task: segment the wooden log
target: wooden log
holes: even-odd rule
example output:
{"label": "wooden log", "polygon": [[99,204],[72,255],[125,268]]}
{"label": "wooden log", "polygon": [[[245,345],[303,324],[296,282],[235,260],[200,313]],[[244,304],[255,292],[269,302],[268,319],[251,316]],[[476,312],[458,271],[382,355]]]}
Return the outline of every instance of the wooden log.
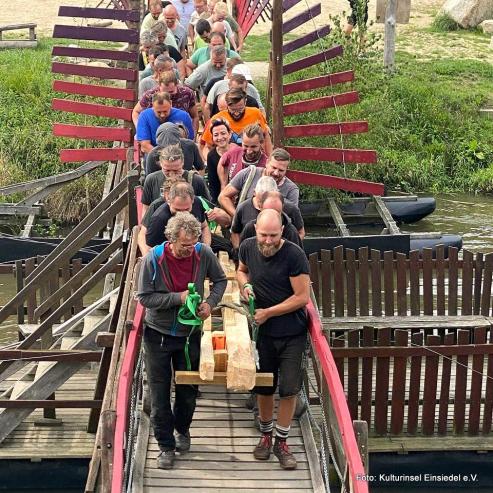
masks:
{"label": "wooden log", "polygon": [[140,12],[137,10],[117,9],[98,8],[67,6],[59,6],[58,16],[85,18],[108,19],[123,21],[139,22],[140,18]]}
{"label": "wooden log", "polygon": [[311,56],[306,57],[284,65],[283,68],[283,74],[286,75],[296,72],[336,57],[342,55],[343,51],[343,47],[339,45]]}
{"label": "wooden log", "polygon": [[201,380],[213,380],[215,366],[212,342],[211,317],[210,317],[204,321],[203,328],[203,333],[201,338],[200,361],[199,369],[199,373]]}
{"label": "wooden log", "polygon": [[90,160],[115,161],[125,160],[127,153],[127,148],[118,148],[115,147],[111,148],[102,148],[80,149],[62,149],[60,152],[60,160],[63,162],[84,162]]}
{"label": "wooden log", "polygon": [[298,184],[304,184],[349,191],[367,194],[384,194],[384,186],[383,184],[360,180],[350,179],[334,176],[295,170],[288,170],[287,175],[289,178]]}
{"label": "wooden log", "polygon": [[82,95],[113,99],[133,102],[135,97],[133,90],[121,88],[91,84],[87,84],[57,80],[53,80],[53,90],[70,94]]}
{"label": "wooden log", "polygon": [[292,31],[298,27],[306,23],[315,17],[321,14],[321,3],[319,3],[304,11],[287,21],[282,24],[282,33],[286,34]]}
{"label": "wooden log", "polygon": [[330,87],[337,84],[354,81],[354,71],[344,71],[346,72],[335,73],[302,80],[290,83],[284,84],[283,89],[283,94],[286,95],[312,90],[325,87]]}
{"label": "wooden log", "polygon": [[[198,385],[227,385],[228,379],[226,372],[215,372],[212,380],[205,381],[200,378],[199,372],[195,371],[177,371],[175,374],[175,384]],[[256,373],[254,379],[255,379],[254,386],[273,386],[273,373]]]}
{"label": "wooden log", "polygon": [[87,48],[64,46],[54,46],[52,49],[52,56],[62,56],[78,58],[97,58],[117,61],[138,62],[138,53],[136,52],[113,50],[91,48]]}
{"label": "wooden log", "polygon": [[296,39],[292,41],[285,43],[282,47],[283,54],[287,54],[314,42],[328,35],[331,30],[331,26],[324,26],[320,28]]}
{"label": "wooden log", "polygon": [[298,101],[294,103],[284,104],[283,111],[284,116],[288,116],[310,112],[315,111],[320,111],[327,108],[339,107],[344,105],[358,103],[359,101],[359,95],[357,91],[352,91],[346,93]]}
{"label": "wooden log", "polygon": [[346,134],[363,133],[368,131],[368,123],[364,121],[353,121],[355,122],[331,123],[308,124],[304,125],[286,126],[284,129],[284,135],[287,138],[302,137],[308,137],[328,135],[335,135]]}
{"label": "wooden log", "polygon": [[100,28],[94,27],[75,26],[63,25],[55,25],[54,28],[52,37],[55,38],[78,39],[84,40],[107,41],[132,43],[137,44],[139,41],[139,33],[137,30],[119,29]]}
{"label": "wooden log", "polygon": [[56,62],[52,62],[52,72],[67,75],[77,75],[83,77],[92,77],[107,80],[121,80],[136,81],[139,74],[135,70],[119,68],[94,66],[81,64],[75,64]]}
{"label": "wooden log", "polygon": [[[377,162],[377,156],[376,151],[371,150],[355,149],[326,148],[308,147],[297,147],[287,146],[286,149],[290,154],[292,159],[323,161],[333,161],[350,163],[372,164]],[[359,180],[360,182],[367,183],[373,183],[371,182],[366,182]],[[374,195],[380,195],[384,193],[377,194]]]}
{"label": "wooden log", "polygon": [[130,129],[118,127],[109,127],[89,126],[54,123],[53,126],[53,135],[72,138],[105,141],[112,141],[131,142],[131,136]]}
{"label": "wooden log", "polygon": [[111,118],[119,120],[120,119],[128,121],[131,121],[131,115],[132,111],[131,109],[114,106],[109,106],[101,104],[88,103],[70,100],[60,99],[54,98],[52,101],[52,109],[62,111],[94,116]]}

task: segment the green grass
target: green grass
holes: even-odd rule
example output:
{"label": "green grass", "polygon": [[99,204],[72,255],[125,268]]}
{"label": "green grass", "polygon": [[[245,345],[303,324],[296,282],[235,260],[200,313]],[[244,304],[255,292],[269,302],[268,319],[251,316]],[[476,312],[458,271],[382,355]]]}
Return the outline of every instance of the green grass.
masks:
{"label": "green grass", "polygon": [[457,31],[461,29],[460,25],[449,16],[443,12],[437,14],[434,19],[432,26],[432,30],[436,32],[446,32]]}

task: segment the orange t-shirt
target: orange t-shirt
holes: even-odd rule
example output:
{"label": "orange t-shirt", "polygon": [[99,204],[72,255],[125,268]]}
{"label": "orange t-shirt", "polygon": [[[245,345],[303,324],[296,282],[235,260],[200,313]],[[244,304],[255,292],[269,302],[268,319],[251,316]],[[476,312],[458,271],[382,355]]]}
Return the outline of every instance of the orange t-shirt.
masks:
{"label": "orange t-shirt", "polygon": [[265,117],[259,109],[254,107],[246,107],[242,119],[237,121],[233,119],[227,110],[224,110],[214,115],[207,123],[204,129],[204,131],[201,137],[201,143],[211,145],[213,144],[212,135],[210,130],[210,126],[213,120],[219,118],[225,119],[229,124],[232,131],[240,135],[245,127],[251,124],[258,123],[266,135],[269,130]]}

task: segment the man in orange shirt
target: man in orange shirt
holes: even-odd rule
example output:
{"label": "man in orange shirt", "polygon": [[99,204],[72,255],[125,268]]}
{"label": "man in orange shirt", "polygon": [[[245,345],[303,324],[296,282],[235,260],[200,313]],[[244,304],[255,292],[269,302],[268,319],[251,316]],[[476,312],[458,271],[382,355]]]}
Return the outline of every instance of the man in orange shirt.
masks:
{"label": "man in orange shirt", "polygon": [[270,155],[272,148],[272,143],[266,119],[262,112],[257,108],[246,106],[246,94],[241,88],[234,88],[227,91],[226,98],[227,110],[220,111],[209,120],[206,125],[200,141],[201,146],[205,148],[205,156],[213,146],[212,137],[210,126],[213,120],[217,118],[225,119],[233,132],[240,136],[244,128],[251,124],[258,123],[264,132],[265,137],[264,148],[266,154]]}

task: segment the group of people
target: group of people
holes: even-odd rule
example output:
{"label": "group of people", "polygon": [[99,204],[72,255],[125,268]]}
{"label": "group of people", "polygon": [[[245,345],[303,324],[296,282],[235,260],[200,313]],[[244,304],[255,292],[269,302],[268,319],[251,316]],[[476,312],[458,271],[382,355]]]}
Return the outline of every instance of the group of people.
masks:
{"label": "group of people", "polygon": [[[150,0],[149,11],[142,24],[140,99],[133,111],[137,139],[144,157],[145,173],[142,201],[144,215],[138,239],[142,259],[137,297],[146,310],[144,338],[145,361],[151,397],[151,420],[160,451],[157,460],[158,468],[173,468],[176,452],[185,453],[191,446],[190,429],[198,391],[195,385],[176,385],[172,407],[171,386],[173,370],[198,369],[200,356],[200,331],[183,315],[188,309],[200,324],[221,301],[228,282],[215,254],[219,250],[227,251],[237,264],[237,280],[243,299],[255,298],[254,322],[258,325],[259,372],[273,372],[274,385],[256,388],[261,439],[253,452],[256,459],[267,460],[273,452],[284,469],[295,469],[297,464],[287,442],[302,378],[301,366],[307,340],[307,316],[305,307],[309,299],[309,267],[302,245],[305,229],[298,205],[299,189],[286,175],[290,161],[290,154],[282,148],[274,149],[260,96],[253,82],[249,68],[240,58],[244,36],[223,2],[199,0],[171,0],[164,8],[160,0]],[[274,395],[278,387],[280,399],[276,422],[274,426]],[[206,278],[211,284],[206,297],[203,290]]]}

